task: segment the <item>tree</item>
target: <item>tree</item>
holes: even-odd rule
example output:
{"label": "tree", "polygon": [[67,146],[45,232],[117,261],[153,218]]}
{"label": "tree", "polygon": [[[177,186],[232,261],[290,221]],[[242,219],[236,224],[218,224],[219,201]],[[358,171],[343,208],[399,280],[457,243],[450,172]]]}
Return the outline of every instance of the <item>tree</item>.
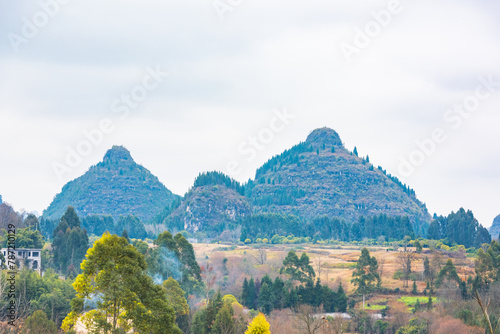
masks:
{"label": "tree", "polygon": [[308,281],[312,281],[315,276],[314,270],[310,263],[310,260],[306,253],[302,253],[300,259],[292,249],[287,255],[283,262],[283,266],[280,270],[280,274],[286,274],[290,276],[291,280],[295,280],[304,283]]}
{"label": "tree", "polygon": [[50,334],[57,334],[57,328],[55,323],[49,319],[48,319],[46,314],[41,310],[37,310],[30,316],[26,320],[24,324],[22,333]]}
{"label": "tree", "polygon": [[363,248],[360,257],[357,262],[355,269],[352,276],[354,277],[351,281],[354,285],[358,286],[357,292],[364,295],[370,292],[376,287],[380,286],[381,280],[378,271],[378,265],[377,261],[375,257],[370,257],[369,249]]}
{"label": "tree", "polygon": [[68,207],[64,215],[62,216],[58,225],[54,230],[52,246],[54,259],[53,259],[55,267],[61,271],[67,273],[67,269],[72,265],[76,268],[80,269],[80,264],[84,258],[89,245],[88,244],[88,238],[86,230],[80,228],[80,221],[73,207]]}
{"label": "tree", "polygon": [[424,259],[424,270],[423,274],[425,279],[428,280],[433,280],[433,276],[430,264],[430,262],[427,256]]}
{"label": "tree", "polygon": [[189,313],[189,307],[185,298],[185,293],[182,289],[177,281],[170,276],[166,281],[163,282],[162,286],[166,294],[166,298],[170,304],[173,308],[177,316],[185,315]]}
{"label": "tree", "polygon": [[500,242],[493,240],[485,252],[482,248],[478,250],[478,256],[476,260],[475,270],[477,275],[483,280],[483,284],[487,285],[492,282],[496,282],[500,281]]}
{"label": "tree", "polygon": [[418,293],[416,282],[417,281],[413,281],[412,292],[413,295],[417,295]]}
{"label": "tree", "polygon": [[161,286],[156,285],[146,273],[146,263],[143,256],[124,238],[105,232],[101,238],[94,242],[93,247],[86,253],[86,259],[81,263],[82,271],[73,284],[78,296],[72,302],[72,310],[63,322],[62,328],[67,331],[73,327],[83,309],[84,300],[99,294],[101,301],[93,312],[88,312],[85,318],[89,326],[100,330],[116,332],[120,328],[125,329],[130,320],[137,331],[151,333],[181,333],[175,322],[175,314],[173,308],[168,304],[166,293]]}
{"label": "tree", "polygon": [[451,259],[448,259],[445,265],[441,270],[438,275],[436,282],[436,286],[439,287],[442,283],[445,278],[449,279],[450,280],[454,280],[458,285],[461,281],[457,273],[456,268],[453,263]]}
{"label": "tree", "polygon": [[270,285],[268,282],[264,282],[261,286],[258,297],[258,308],[264,313],[269,315],[273,308],[273,299],[272,282]]}
{"label": "tree", "polygon": [[398,256],[399,268],[403,274],[403,287],[407,288],[408,287],[409,275],[410,275],[412,271],[411,264],[412,260],[415,258],[415,254],[410,251],[405,247],[404,251],[399,252]]}
{"label": "tree", "polygon": [[132,238],[140,239],[144,239],[147,237],[147,233],[145,229],[144,225],[136,216],[132,215],[128,215],[126,216],[120,216],[117,222],[117,226],[119,226],[123,229],[127,229],[128,235]]}
{"label": "tree", "polygon": [[245,334],[271,334],[270,329],[270,325],[267,321],[264,315],[265,314],[259,313],[259,315],[255,317],[249,325],[246,331],[245,330]]}
{"label": "tree", "polygon": [[315,308],[309,305],[301,305],[293,310],[297,319],[301,326],[302,332],[309,334],[314,334],[319,333],[323,323],[322,319],[315,315],[319,313],[322,313],[322,309]]}
{"label": "tree", "polygon": [[353,151],[354,155],[358,156],[357,146],[356,148],[355,146]]}
{"label": "tree", "polygon": [[223,334],[230,334],[234,333],[234,321],[233,317],[234,313],[233,307],[229,304],[224,304],[217,314],[212,328],[212,333]]}

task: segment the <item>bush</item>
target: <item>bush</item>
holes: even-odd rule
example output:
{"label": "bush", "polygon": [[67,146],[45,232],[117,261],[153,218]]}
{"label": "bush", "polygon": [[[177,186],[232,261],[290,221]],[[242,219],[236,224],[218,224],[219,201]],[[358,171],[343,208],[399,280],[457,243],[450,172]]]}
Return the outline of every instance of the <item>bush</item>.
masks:
{"label": "bush", "polygon": [[400,280],[403,276],[403,272],[400,270],[396,270],[393,275],[393,279]]}

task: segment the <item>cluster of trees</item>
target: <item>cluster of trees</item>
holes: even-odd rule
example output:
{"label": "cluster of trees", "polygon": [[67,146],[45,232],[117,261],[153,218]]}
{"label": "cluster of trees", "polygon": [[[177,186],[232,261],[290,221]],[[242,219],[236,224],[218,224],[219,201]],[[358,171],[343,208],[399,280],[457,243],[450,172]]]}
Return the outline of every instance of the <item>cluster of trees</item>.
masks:
{"label": "cluster of trees", "polygon": [[302,142],[286,150],[280,154],[275,156],[262,165],[256,172],[256,176],[255,179],[257,180],[269,170],[275,171],[281,166],[286,164],[293,163],[300,165],[300,161],[299,154],[307,152],[313,152],[314,150],[311,144],[304,142]]}
{"label": "cluster of trees", "polygon": [[375,239],[381,237],[388,239],[400,240],[407,236],[414,236],[413,226],[407,216],[402,216],[391,217],[384,214],[376,216],[362,217],[357,221],[352,224],[335,217],[322,216],[314,218],[312,221],[304,222],[294,215],[284,215],[273,213],[261,213],[259,214],[253,214],[244,219],[242,223],[241,241],[248,239],[252,240],[258,238],[271,240],[276,235],[291,235],[316,239],[330,239],[344,241],[359,241],[365,238],[371,238]]}
{"label": "cluster of trees", "polygon": [[470,210],[466,211],[461,207],[457,212],[451,212],[447,217],[441,216],[435,216],[428,229],[426,238],[436,240],[447,239],[449,243],[455,243],[461,245],[463,245],[468,248],[473,247],[479,248],[482,244],[491,242],[491,236],[486,228],[479,224]]}
{"label": "cluster of trees", "polygon": [[[127,230],[129,237],[141,239],[148,237],[148,235],[143,224],[138,217],[131,215],[120,216],[116,222],[111,215],[90,215],[82,218],[81,221],[81,228],[86,230],[89,235],[94,234],[92,235],[100,236],[107,231],[113,234],[122,235],[123,230]],[[40,225],[41,233],[47,238],[52,238],[54,232],[61,220],[51,220],[42,218]]]}
{"label": "cluster of trees", "polygon": [[53,265],[58,271],[67,275],[68,276],[75,276],[80,269],[80,264],[84,258],[89,246],[89,242],[86,229],[81,229],[81,222],[75,211],[72,207],[69,207],[65,213],[61,218],[59,223],[53,233],[52,247]]}
{"label": "cluster of trees", "polygon": [[245,187],[240,184],[239,182],[234,180],[228,176],[221,172],[215,171],[207,172],[200,173],[196,179],[195,179],[193,187],[198,187],[208,185],[223,185],[226,187],[234,190],[238,193],[243,196],[245,195]]}
{"label": "cluster of trees", "polygon": [[290,282],[283,281],[280,277],[276,277],[274,281],[267,275],[260,280],[245,279],[243,283],[241,300],[243,305],[251,309],[257,309],[266,314],[270,313],[274,310],[278,310],[286,308],[295,308],[303,304],[315,307],[322,306],[325,312],[345,312],[347,308],[347,297],[341,284],[335,292],[326,285],[322,285],[318,278],[315,285],[312,279],[303,284],[294,287]]}
{"label": "cluster of trees", "polygon": [[[24,268],[16,277],[15,284],[16,290],[15,297],[17,317],[22,318],[27,317],[37,310],[41,310],[48,316],[50,320],[59,325],[70,310],[70,302],[75,296],[75,292],[69,280],[61,280],[57,274],[50,270],[47,270],[42,277],[37,272]],[[0,274],[0,289],[3,293],[0,294],[0,314],[3,321],[8,313],[7,308],[10,304],[10,297],[8,291],[11,283],[7,280],[9,275],[3,270]]]}
{"label": "cluster of trees", "polygon": [[318,307],[321,305],[326,312],[344,312],[347,307],[347,297],[344,292],[342,285],[340,284],[336,292],[326,285],[322,285],[319,278],[314,285],[315,272],[306,253],[301,253],[300,259],[294,251],[290,251],[284,261],[280,273],[285,275],[290,279],[283,281],[280,277],[276,277],[274,281],[267,275],[263,276],[261,280],[250,278],[250,280],[244,279],[241,300],[244,305],[251,309],[257,309],[267,314],[276,309],[279,310],[285,308],[295,308],[302,304]]}
{"label": "cluster of trees", "polygon": [[153,277],[158,277],[163,281],[171,277],[179,282],[183,290],[188,294],[194,295],[200,292],[203,286],[201,274],[201,270],[196,260],[193,247],[183,235],[179,233],[174,236],[169,232],[165,231],[158,236],[153,243],[158,247],[147,249],[147,243],[143,242],[138,242],[141,248],[145,247],[146,261],[148,265],[148,273]]}
{"label": "cluster of trees", "polygon": [[[166,289],[154,283],[153,279],[147,274],[147,264],[143,255],[123,237],[112,235],[106,232],[94,245],[88,252],[86,258],[82,263],[82,272],[77,278],[73,285],[77,293],[76,297],[71,301],[71,311],[63,321],[63,330],[68,331],[73,329],[79,316],[87,328],[95,332],[127,332],[132,329],[139,332],[150,333],[182,333],[175,322],[175,311],[168,301]],[[97,296],[100,300],[92,310],[85,310],[85,301]],[[87,311],[83,317],[80,316]]]}
{"label": "cluster of trees", "polygon": [[217,292],[214,297],[208,300],[206,306],[199,309],[194,315],[191,329],[191,333],[202,334],[238,333],[243,333],[247,325],[246,320],[242,312],[242,306],[237,301],[235,297],[231,295],[226,295],[222,297],[221,293]]}

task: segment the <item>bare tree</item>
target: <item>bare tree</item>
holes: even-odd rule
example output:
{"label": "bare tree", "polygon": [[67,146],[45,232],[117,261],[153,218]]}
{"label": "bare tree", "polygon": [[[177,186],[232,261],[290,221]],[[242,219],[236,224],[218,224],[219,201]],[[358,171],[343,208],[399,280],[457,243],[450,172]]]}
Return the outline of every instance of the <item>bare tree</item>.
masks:
{"label": "bare tree", "polygon": [[256,255],[253,255],[253,258],[256,260],[257,264],[262,265],[267,261],[267,251],[263,248],[258,249],[258,250]]}
{"label": "bare tree", "polygon": [[378,271],[380,276],[382,279],[382,276],[384,271],[385,257],[380,257],[378,260],[378,266],[379,264]]}
{"label": "bare tree", "polygon": [[321,277],[321,273],[324,265],[324,259],[321,257],[317,257],[315,260],[316,269],[317,277],[319,278]]}
{"label": "bare tree", "polygon": [[207,306],[208,304],[209,299],[210,295],[210,292],[214,289],[218,277],[218,273],[214,269],[213,265],[208,262],[207,263],[200,266],[201,272],[202,281],[205,283],[204,286],[206,301]]}
{"label": "bare tree", "polygon": [[496,333],[496,330],[500,321],[497,322],[497,324],[493,330],[493,328],[488,312],[488,308],[490,304],[490,298],[485,306],[481,299],[476,288],[474,290],[474,297],[479,305],[486,321],[490,333]]}
{"label": "bare tree", "polygon": [[414,258],[415,258],[415,254],[407,249],[406,247],[405,250],[400,252],[399,252],[397,260],[398,259],[399,268],[403,273],[403,286],[404,288],[408,288],[409,275],[410,275],[412,270],[411,267],[411,263]]}
{"label": "bare tree", "polygon": [[315,308],[309,305],[302,304],[294,309],[295,316],[301,328],[303,333],[312,334],[320,333],[320,331],[323,326],[326,319],[322,319],[321,317],[317,316],[318,313],[322,313],[322,308]]}
{"label": "bare tree", "polygon": [[327,320],[327,321],[324,327],[325,327],[323,331],[326,334],[342,334],[347,330],[348,326],[348,321],[347,321],[341,316],[337,316],[332,319],[334,320]]}

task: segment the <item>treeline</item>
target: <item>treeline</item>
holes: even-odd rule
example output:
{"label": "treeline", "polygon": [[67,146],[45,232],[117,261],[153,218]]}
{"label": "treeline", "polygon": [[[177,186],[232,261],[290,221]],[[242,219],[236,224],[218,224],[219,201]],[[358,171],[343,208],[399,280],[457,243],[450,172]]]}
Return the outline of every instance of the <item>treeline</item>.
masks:
{"label": "treeline", "polygon": [[274,213],[263,213],[259,214],[254,214],[246,218],[242,223],[242,231],[240,240],[244,241],[248,239],[253,240],[258,238],[271,240],[274,235],[292,235],[302,237],[307,237],[321,239],[330,239],[342,241],[359,241],[365,238],[375,239],[381,236],[387,239],[401,240],[406,236],[415,236],[413,226],[408,218],[399,216],[393,217],[382,214],[377,216],[361,217],[357,222],[349,223],[335,217],[321,216],[315,218],[311,221],[304,222],[297,217],[292,215],[282,215]]}
{"label": "treeline", "polygon": [[463,245],[467,248],[473,247],[477,248],[481,247],[482,244],[491,242],[491,236],[486,228],[479,224],[470,210],[466,211],[461,207],[457,212],[451,212],[447,217],[435,215],[427,231],[427,238],[435,240],[447,239],[445,243]]}
{"label": "treeline", "polygon": [[[97,236],[100,236],[107,231],[113,234],[121,235],[125,229],[127,230],[128,236],[131,238],[143,239],[149,237],[142,222],[135,215],[120,216],[116,222],[111,215],[91,215],[82,218],[80,225],[81,229],[85,229],[89,235],[93,234]],[[48,220],[42,218],[40,225],[41,231],[45,238],[52,239],[55,231],[60,223],[60,220]]]}
{"label": "treeline", "polygon": [[227,187],[234,190],[244,197],[245,193],[245,187],[238,182],[221,172],[215,171],[207,172],[200,173],[196,179],[195,179],[193,187],[198,187],[208,185],[223,185]]}

